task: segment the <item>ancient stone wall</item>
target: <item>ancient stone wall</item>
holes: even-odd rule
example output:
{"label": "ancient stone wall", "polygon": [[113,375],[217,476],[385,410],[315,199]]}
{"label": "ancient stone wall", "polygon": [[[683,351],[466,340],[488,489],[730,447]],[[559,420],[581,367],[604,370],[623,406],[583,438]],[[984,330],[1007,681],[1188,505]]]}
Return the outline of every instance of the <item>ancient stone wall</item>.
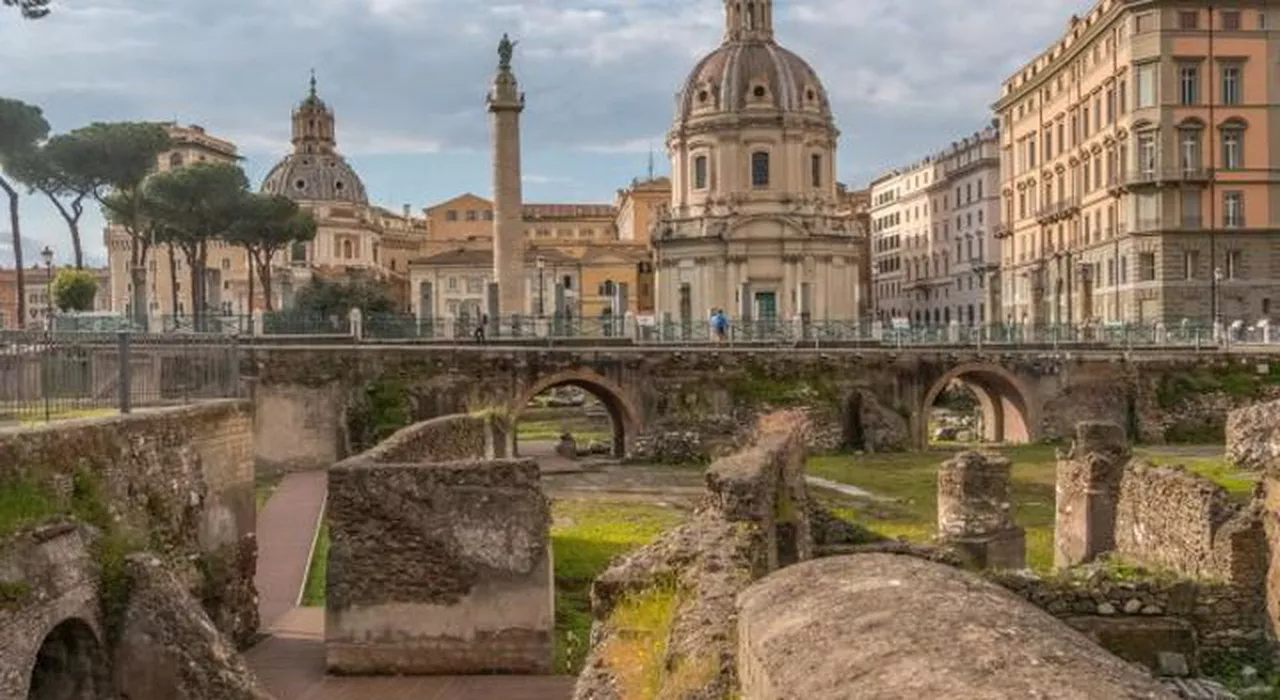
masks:
{"label": "ancient stone wall", "polygon": [[820,559],[780,570],[754,584],[738,597],[737,638],[743,700],[774,700],[782,698],[953,698],[957,700],[1008,698],[1146,700],[1176,698],[1147,674],[1107,652],[1058,621],[969,572],[909,556],[886,554],[862,554]]}
{"label": "ancient stone wall", "polygon": [[[593,616],[592,647],[574,693],[578,700],[637,700],[673,697],[730,698],[737,687],[734,616],[735,597],[753,581],[778,567],[810,558],[814,547],[810,530],[810,514],[815,512],[804,488],[803,473],[808,427],[802,412],[790,411],[761,417],[752,442],[737,453],[714,463],[707,472],[707,497],[695,516],[649,545],[623,556],[593,583]],[[628,610],[632,602],[652,591],[675,590],[670,628],[659,631],[664,638],[649,640],[630,626]],[[637,645],[657,644],[662,658],[653,660],[660,678],[656,685],[634,676],[634,662],[629,659]],[[851,534],[824,521],[821,533],[839,536]]]}
{"label": "ancient stone wall", "polygon": [[1176,467],[1158,467],[1134,462],[1126,470],[1121,483],[1116,522],[1116,551],[1123,560],[1189,577],[1217,579],[1260,590],[1267,559],[1266,544],[1260,517],[1253,508],[1231,503],[1224,489],[1205,478]]}
{"label": "ancient stone wall", "polygon": [[1280,466],[1280,400],[1260,403],[1229,412],[1225,429],[1226,441],[1226,456],[1231,463],[1242,470],[1259,471]]}
{"label": "ancient stone wall", "polygon": [[499,416],[491,414],[455,414],[426,420],[401,429],[360,456],[361,460],[386,463],[410,463],[466,460],[484,457],[493,458],[506,456],[509,437]]}
{"label": "ancient stone wall", "polygon": [[254,637],[258,627],[256,593],[253,583],[256,555],[252,413],[248,401],[224,400],[174,408],[151,409],[119,417],[66,421],[34,428],[0,431],[0,487],[26,494],[41,506],[32,513],[32,520],[65,513],[99,526],[123,548],[152,548],[165,554],[191,592],[200,599],[219,630],[241,645]]}
{"label": "ancient stone wall", "polygon": [[[532,460],[513,460],[385,464],[359,456],[330,469],[327,514],[331,537],[326,598],[326,655],[329,671],[342,674],[401,674],[550,673],[553,660],[554,600],[550,536],[550,506],[540,487],[538,465]],[[456,429],[462,422],[440,433],[475,440],[473,428]]]}
{"label": "ancient stone wall", "polygon": [[1054,538],[1054,565],[1060,569],[1092,561],[1115,549],[1115,521],[1121,481],[1131,456],[1124,430],[1119,424],[1087,420],[1076,425],[1074,441],[1068,451],[1059,451],[1056,467],[1056,508]]}
{"label": "ancient stone wall", "polygon": [[254,443],[255,464],[258,473],[265,475],[327,468],[347,455],[344,432],[346,395],[340,384],[334,383],[317,386],[298,384],[270,384],[256,383],[252,391],[255,410]]}
{"label": "ancient stone wall", "polygon": [[943,463],[938,471],[938,539],[953,548],[971,564],[979,568],[1022,569],[1025,565],[1025,531],[1014,523],[1009,499],[1010,461],[998,455],[973,452],[964,452]]}

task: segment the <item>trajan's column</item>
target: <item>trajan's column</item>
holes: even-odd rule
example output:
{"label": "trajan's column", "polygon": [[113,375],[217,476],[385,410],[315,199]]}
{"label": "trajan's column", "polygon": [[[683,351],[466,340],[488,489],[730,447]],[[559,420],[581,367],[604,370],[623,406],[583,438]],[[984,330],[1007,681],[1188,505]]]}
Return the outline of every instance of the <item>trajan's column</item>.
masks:
{"label": "trajan's column", "polygon": [[505,33],[498,47],[499,65],[487,102],[492,124],[494,183],[494,227],[493,231],[494,281],[489,290],[488,307],[491,322],[526,313],[525,295],[520,136],[519,119],[524,106],[524,96],[519,90],[511,65],[515,43]]}

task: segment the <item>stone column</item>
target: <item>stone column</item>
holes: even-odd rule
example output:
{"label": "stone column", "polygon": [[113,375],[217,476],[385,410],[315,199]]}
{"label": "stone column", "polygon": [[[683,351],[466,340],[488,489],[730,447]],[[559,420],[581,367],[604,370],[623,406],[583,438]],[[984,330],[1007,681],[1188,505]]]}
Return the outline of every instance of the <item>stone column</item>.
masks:
{"label": "stone column", "polygon": [[954,547],[971,565],[981,568],[1020,569],[1025,567],[1025,531],[1013,523],[1008,497],[1011,463],[1003,457],[975,452],[965,452],[941,464],[938,475],[938,538],[941,543]]}
{"label": "stone column", "polygon": [[521,173],[521,154],[519,120],[525,104],[524,96],[510,67],[510,55],[514,45],[505,35],[499,47],[500,64],[487,100],[492,126],[494,201],[493,245],[494,265],[494,279],[498,287],[497,314],[502,317],[526,313],[524,271],[524,250]]}
{"label": "stone column", "polygon": [[1122,476],[1131,456],[1124,429],[1115,423],[1101,422],[1081,422],[1076,425],[1076,437],[1069,451],[1059,452],[1056,469],[1056,510],[1054,540],[1054,567],[1060,569],[1088,562],[1115,549],[1115,518]]}

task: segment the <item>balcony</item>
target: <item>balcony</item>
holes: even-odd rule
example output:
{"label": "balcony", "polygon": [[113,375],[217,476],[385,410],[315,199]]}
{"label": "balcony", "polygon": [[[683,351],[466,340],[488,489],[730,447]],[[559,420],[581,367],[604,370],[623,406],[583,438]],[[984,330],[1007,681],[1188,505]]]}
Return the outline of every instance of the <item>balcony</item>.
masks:
{"label": "balcony", "polygon": [[1000,223],[992,226],[992,235],[998,239],[1007,238],[1011,236],[1013,232],[1012,227],[1006,223]]}
{"label": "balcony", "polygon": [[1080,200],[1076,197],[1064,197],[1055,202],[1046,205],[1040,208],[1036,213],[1036,218],[1039,223],[1044,224],[1053,222],[1070,216],[1078,211],[1080,206]]}
{"label": "balcony", "polygon": [[1212,171],[1201,167],[1182,167],[1162,169],[1143,169],[1126,173],[1115,189],[1122,191],[1140,189],[1149,187],[1176,186],[1207,183],[1212,177]]}
{"label": "balcony", "polygon": [[1179,218],[1174,218],[1167,221],[1161,218],[1140,218],[1135,221],[1130,232],[1136,234],[1152,233],[1164,231],[1197,231],[1204,230],[1204,223],[1202,217],[1195,215],[1185,215]]}

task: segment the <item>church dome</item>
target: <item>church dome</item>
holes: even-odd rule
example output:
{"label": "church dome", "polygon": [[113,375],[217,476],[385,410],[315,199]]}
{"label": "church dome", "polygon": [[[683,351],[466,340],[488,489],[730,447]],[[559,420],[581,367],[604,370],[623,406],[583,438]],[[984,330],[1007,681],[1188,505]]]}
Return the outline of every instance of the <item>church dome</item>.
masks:
{"label": "church dome", "polygon": [[348,202],[367,206],[368,200],[364,185],[355,171],[341,156],[335,153],[295,153],[286,157],[273,167],[263,182],[262,192],[266,194],[279,195],[298,200]]}
{"label": "church dome", "polygon": [[692,116],[769,108],[785,112],[810,113],[830,117],[830,107],[827,93],[813,68],[799,56],[769,39],[748,39],[736,41],[727,41],[697,63],[687,79],[680,93],[677,119],[682,121]]}
{"label": "church dome", "polygon": [[294,200],[345,202],[361,205],[369,204],[365,188],[356,172],[336,150],[336,122],[333,110],[318,96],[315,76],[313,72],[308,95],[294,108],[292,116],[292,143],[295,150],[274,166],[264,180],[261,189],[263,193],[284,196]]}

